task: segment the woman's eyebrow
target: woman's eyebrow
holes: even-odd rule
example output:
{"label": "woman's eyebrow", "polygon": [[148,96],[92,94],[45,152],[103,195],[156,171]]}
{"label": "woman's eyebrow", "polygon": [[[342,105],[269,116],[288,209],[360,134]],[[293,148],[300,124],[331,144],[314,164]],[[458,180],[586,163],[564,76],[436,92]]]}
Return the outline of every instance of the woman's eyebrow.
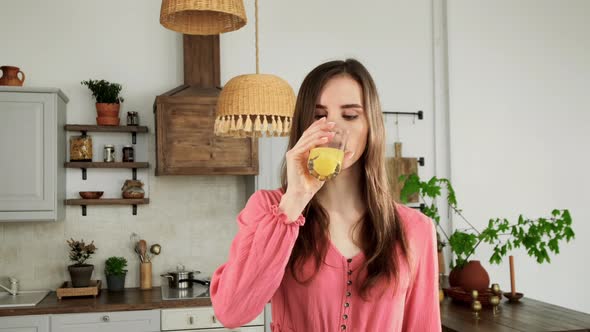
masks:
{"label": "woman's eyebrow", "polygon": [[346,105],[342,105],[341,108],[343,109],[358,108],[362,109],[363,107],[359,104],[344,104]]}
{"label": "woman's eyebrow", "polygon": [[[362,105],[358,104],[345,104],[340,107],[343,109],[359,108],[361,109],[363,108]],[[316,104],[315,108],[320,109],[327,110],[327,106],[320,104]]]}

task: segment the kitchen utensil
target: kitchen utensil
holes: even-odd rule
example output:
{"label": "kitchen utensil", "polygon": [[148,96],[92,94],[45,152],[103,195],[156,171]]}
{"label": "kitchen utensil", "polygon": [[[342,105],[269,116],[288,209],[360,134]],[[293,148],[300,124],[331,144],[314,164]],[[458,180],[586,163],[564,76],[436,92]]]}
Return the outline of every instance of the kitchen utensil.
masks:
{"label": "kitchen utensil", "polygon": [[[403,183],[399,181],[399,177],[402,175],[418,174],[418,167],[417,158],[408,158],[402,157],[402,142],[395,142],[394,146],[395,148],[395,154],[393,158],[387,158],[386,163],[386,167],[393,198],[395,201],[399,202],[400,198],[400,194],[403,187]],[[418,193],[416,193],[407,198],[409,203],[417,203],[419,200]]]}
{"label": "kitchen utensil", "polygon": [[138,247],[140,255],[142,258],[142,262],[146,262],[146,258],[147,244],[145,240],[141,239],[138,243]]}
{"label": "kitchen utensil", "polygon": [[[1,66],[0,69],[2,71],[2,75],[0,78],[0,85],[11,86],[22,86],[25,80],[25,75],[18,67],[10,66]],[[18,76],[19,72],[22,76],[21,80]]]}
{"label": "kitchen utensil", "polygon": [[149,253],[147,256],[149,262],[151,262],[152,258],[155,256],[159,255],[161,251],[161,246],[158,244],[154,244],[150,247],[150,251],[151,255]]}
{"label": "kitchen utensil", "polygon": [[205,280],[196,279],[193,277],[201,271],[195,271],[185,270],[184,265],[179,265],[176,271],[169,272],[161,275],[161,277],[167,278],[170,288],[178,289],[191,288],[193,283],[197,283],[208,287],[211,281]]}
{"label": "kitchen utensil", "polygon": [[87,199],[98,199],[102,196],[104,192],[102,191],[80,191],[79,194],[82,198]]}
{"label": "kitchen utensil", "polygon": [[138,255],[139,258],[142,264],[144,261],[144,259],[142,255],[141,254],[139,247],[139,242],[138,242],[135,247],[134,250]]}
{"label": "kitchen utensil", "polygon": [[140,253],[139,246],[140,236],[136,233],[134,232],[130,234],[131,246],[135,253],[137,253],[140,260],[143,264],[143,258]]}
{"label": "kitchen utensil", "polygon": [[159,255],[161,251],[161,246],[159,244],[155,244],[150,247],[150,252],[155,255]]}

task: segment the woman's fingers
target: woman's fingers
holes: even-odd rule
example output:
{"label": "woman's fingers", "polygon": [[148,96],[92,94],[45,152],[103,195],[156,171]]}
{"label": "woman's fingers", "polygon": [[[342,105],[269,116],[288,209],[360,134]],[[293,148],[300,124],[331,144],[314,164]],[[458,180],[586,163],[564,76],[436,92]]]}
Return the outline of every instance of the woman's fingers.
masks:
{"label": "woman's fingers", "polygon": [[326,143],[333,139],[335,132],[329,132],[319,131],[304,139],[301,139],[293,148],[294,152],[301,153],[306,152],[319,145],[325,144]]}
{"label": "woman's fingers", "polygon": [[304,131],[300,139],[308,137],[320,131],[329,131],[334,128],[335,124],[334,122],[326,122],[325,117],[315,122],[309,127]]}

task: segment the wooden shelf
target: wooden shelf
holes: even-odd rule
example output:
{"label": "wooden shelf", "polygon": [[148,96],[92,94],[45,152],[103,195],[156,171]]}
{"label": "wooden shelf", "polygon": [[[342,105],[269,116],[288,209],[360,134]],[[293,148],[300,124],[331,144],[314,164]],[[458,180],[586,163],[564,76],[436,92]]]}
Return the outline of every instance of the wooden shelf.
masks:
{"label": "wooden shelf", "polygon": [[149,162],[64,162],[64,166],[68,168],[149,168]]}
{"label": "wooden shelf", "polygon": [[68,131],[95,132],[113,132],[136,133],[148,133],[148,126],[111,126],[89,125],[71,124],[67,124],[63,127]]}
{"label": "wooden shelf", "polygon": [[137,205],[149,204],[149,198],[135,199],[113,198],[102,198],[98,199],[65,199],[65,205],[76,205],[82,207],[82,215],[86,216],[87,205],[131,205],[133,209],[132,210],[132,215],[137,215]]}
{"label": "wooden shelf", "polygon": [[65,162],[64,165],[67,168],[80,168],[82,171],[82,179],[85,180],[87,179],[87,168],[109,168],[113,169],[115,168],[128,169],[132,169],[132,176],[135,181],[137,178],[137,168],[149,168],[149,162]]}
{"label": "wooden shelf", "polygon": [[149,198],[136,199],[114,198],[102,198],[98,199],[66,199],[66,205],[130,205],[149,204]]}

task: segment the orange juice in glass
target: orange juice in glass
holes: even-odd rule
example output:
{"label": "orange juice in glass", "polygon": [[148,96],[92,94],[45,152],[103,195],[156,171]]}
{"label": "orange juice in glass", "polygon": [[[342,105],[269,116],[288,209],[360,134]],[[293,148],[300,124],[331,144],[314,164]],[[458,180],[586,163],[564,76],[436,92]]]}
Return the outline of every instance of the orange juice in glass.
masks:
{"label": "orange juice in glass", "polygon": [[321,181],[329,180],[337,176],[341,170],[347,142],[348,134],[346,131],[337,129],[333,138],[332,141],[317,147],[311,149],[308,159],[308,170],[311,175]]}

